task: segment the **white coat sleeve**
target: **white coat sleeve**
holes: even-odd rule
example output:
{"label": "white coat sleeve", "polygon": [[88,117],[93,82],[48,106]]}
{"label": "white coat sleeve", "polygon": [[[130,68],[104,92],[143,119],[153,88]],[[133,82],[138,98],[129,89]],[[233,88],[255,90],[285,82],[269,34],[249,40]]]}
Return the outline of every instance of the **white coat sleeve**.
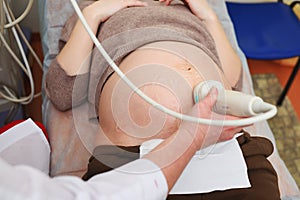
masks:
{"label": "white coat sleeve", "polygon": [[9,165],[0,158],[0,199],[3,200],[27,200],[54,199],[75,200],[79,199],[90,200],[98,199],[99,200],[124,200],[129,199],[158,200],[165,199],[168,191],[166,180],[161,170],[152,162],[146,159],[140,159],[116,169],[109,172],[97,175],[86,182],[82,181],[80,178],[72,176],[63,176],[52,178],[41,172],[33,168],[26,166],[13,166]]}

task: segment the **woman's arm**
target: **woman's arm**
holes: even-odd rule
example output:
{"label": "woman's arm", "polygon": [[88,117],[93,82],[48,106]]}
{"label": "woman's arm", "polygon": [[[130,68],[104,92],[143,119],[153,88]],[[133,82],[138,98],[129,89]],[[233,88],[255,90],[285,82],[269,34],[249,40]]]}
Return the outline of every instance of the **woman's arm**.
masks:
{"label": "woman's arm", "polygon": [[[87,96],[87,91],[89,74],[87,73],[89,70],[91,52],[94,45],[90,37],[81,22],[82,21],[77,20],[68,40],[60,52],[51,64],[47,73],[46,80],[46,86],[45,86],[47,95],[58,110],[65,111],[84,102]],[[125,1],[119,0],[112,0],[108,1],[104,0],[99,0],[90,4],[83,9],[83,14],[92,31],[96,34],[100,23],[107,19],[116,12],[126,7],[133,6],[145,6],[146,4],[136,0],[129,0]],[[76,79],[76,87],[80,87],[73,94],[73,87]]]}
{"label": "woman's arm", "polygon": [[[78,20],[72,32],[68,41],[57,57],[57,59],[61,66],[69,76],[87,73],[89,69],[89,62],[89,58],[93,47],[93,43],[90,37],[82,24],[80,20]],[[124,8],[134,6],[146,6],[146,3],[136,0],[113,0],[107,1],[103,0],[99,0],[83,9],[83,14],[95,35],[100,23],[108,19],[112,15],[118,11]]]}
{"label": "woman's arm", "polygon": [[203,20],[211,34],[214,39],[216,47],[222,66],[225,76],[232,87],[235,87],[239,79],[242,72],[242,64],[240,59],[238,55],[231,45],[222,26],[220,22],[215,14],[212,15],[212,16]]}

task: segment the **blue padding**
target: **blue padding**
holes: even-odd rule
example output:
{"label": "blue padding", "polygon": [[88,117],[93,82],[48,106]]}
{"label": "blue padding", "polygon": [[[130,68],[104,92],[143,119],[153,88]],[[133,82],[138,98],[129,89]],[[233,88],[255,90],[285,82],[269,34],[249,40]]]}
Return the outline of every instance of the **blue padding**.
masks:
{"label": "blue padding", "polygon": [[227,8],[235,29],[239,45],[244,52],[247,58],[258,59],[279,59],[300,56],[300,22],[289,6],[280,2],[272,3],[237,3],[227,2]]}

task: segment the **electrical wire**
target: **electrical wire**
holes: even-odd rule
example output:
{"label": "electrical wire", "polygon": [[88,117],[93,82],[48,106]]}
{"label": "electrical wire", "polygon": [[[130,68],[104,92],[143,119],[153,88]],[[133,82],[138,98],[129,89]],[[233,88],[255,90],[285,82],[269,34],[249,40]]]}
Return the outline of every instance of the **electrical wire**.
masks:
{"label": "electrical wire", "polygon": [[89,26],[84,17],[76,1],[77,0],[70,0],[80,20],[97,48],[109,64],[125,83],[137,94],[147,102],[151,105],[159,110],[176,118],[183,120],[202,124],[220,126],[241,126],[250,125],[256,122],[268,119],[276,115],[277,109],[275,106],[270,104],[271,109],[267,112],[252,117],[236,120],[214,120],[195,117],[176,112],[167,108],[160,104],[155,101],[146,95],[134,85],[120,69],[110,57],[105,50]]}
{"label": "electrical wire", "polygon": [[[29,1],[26,8],[22,14],[16,19],[14,21],[10,21],[9,23],[4,25],[4,28],[10,28],[21,22],[29,13],[32,7],[34,0],[29,0]],[[4,3],[4,0],[3,1]]]}
{"label": "electrical wire", "polygon": [[[20,61],[18,57],[10,47],[6,41],[4,36],[0,31],[0,38],[7,50],[12,57],[20,67],[28,78],[30,85],[30,93],[28,96],[18,97],[16,96],[15,92],[11,89],[4,85],[3,88],[6,94],[0,91],[0,96],[11,102],[18,103],[25,105],[30,103],[34,98],[40,96],[41,92],[34,94],[34,83],[33,78],[29,64],[25,53],[20,40],[19,35],[21,36],[24,42],[27,46],[29,50],[39,65],[42,70],[42,64],[38,57],[29,43],[23,32],[18,24],[29,12],[29,11],[32,6],[33,1],[29,1],[26,9],[22,15],[16,20],[10,8],[6,2],[3,0],[2,1],[1,5],[9,23],[3,27],[6,28],[11,28],[18,47],[20,51],[23,62]],[[16,30],[18,30],[19,36]]]}
{"label": "electrical wire", "polygon": [[[0,92],[1,96],[10,101],[17,103],[27,104],[31,102],[34,96],[34,84],[32,75],[30,67],[23,48],[19,37],[16,31],[15,27],[12,27],[12,30],[14,38],[15,38],[16,42],[21,54],[21,56],[25,65],[25,68],[27,72],[27,74],[26,74],[29,80],[30,84],[30,95],[23,97],[18,98],[16,95],[12,94],[6,86],[4,86],[5,90],[8,94],[8,95],[1,93]],[[4,1],[3,7],[6,14],[7,20],[10,22],[12,22],[12,20],[9,13],[7,7],[7,5]],[[17,57],[15,56],[14,56],[15,58]],[[3,38],[2,36],[1,39]],[[14,52],[9,52],[12,53]],[[21,63],[20,61],[19,64]]]}
{"label": "electrical wire", "polygon": [[[41,61],[37,55],[28,41],[21,28],[19,24],[16,24],[15,27],[16,27],[19,34],[22,38],[23,42],[25,43],[29,50],[32,55],[40,67],[42,69],[43,69],[43,65]],[[15,20],[15,18],[11,9],[9,8],[11,7],[7,7],[9,12],[12,19]]]}
{"label": "electrical wire", "polygon": [[28,73],[25,66],[24,65],[19,59],[18,57],[11,48],[5,38],[3,34],[1,32],[0,34],[0,38],[3,44],[9,53],[12,57],[17,63],[25,74],[28,76]]}
{"label": "electrical wire", "polygon": [[[4,15],[3,6],[4,0],[0,0],[0,33],[3,33],[4,31],[4,23],[5,25]],[[1,47],[1,42],[0,45]]]}

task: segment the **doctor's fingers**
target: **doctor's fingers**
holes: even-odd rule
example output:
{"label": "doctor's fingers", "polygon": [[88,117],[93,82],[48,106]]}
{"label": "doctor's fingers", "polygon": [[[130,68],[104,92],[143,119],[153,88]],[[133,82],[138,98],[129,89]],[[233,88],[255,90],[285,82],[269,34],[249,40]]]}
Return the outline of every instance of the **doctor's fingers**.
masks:
{"label": "doctor's fingers", "polygon": [[[218,134],[219,134],[219,141],[223,141],[228,140],[232,138],[238,133],[242,132],[243,129],[247,127],[252,126],[252,124],[248,124],[250,125],[230,126],[223,126],[221,130],[220,131],[220,127],[211,127],[211,130],[216,129],[215,133]],[[236,120],[242,119],[243,118],[227,115],[220,117],[216,117],[217,119],[221,119],[225,121]],[[220,115],[218,114],[217,114],[215,115]]]}
{"label": "doctor's fingers", "polygon": [[243,128],[241,127],[226,127],[225,130],[224,128],[222,132],[221,132],[218,140],[219,142],[228,140],[232,139],[235,135],[242,132]]}
{"label": "doctor's fingers", "polygon": [[[202,137],[202,148],[209,146],[214,144],[232,139],[236,134],[241,132],[243,130],[237,127],[235,128],[231,128],[209,127],[205,132],[201,132],[205,134]],[[203,130],[199,129],[201,130],[199,131],[205,131]],[[198,133],[200,132],[198,131],[197,131]],[[195,136],[197,137],[197,135]],[[197,140],[197,138],[195,139]]]}

